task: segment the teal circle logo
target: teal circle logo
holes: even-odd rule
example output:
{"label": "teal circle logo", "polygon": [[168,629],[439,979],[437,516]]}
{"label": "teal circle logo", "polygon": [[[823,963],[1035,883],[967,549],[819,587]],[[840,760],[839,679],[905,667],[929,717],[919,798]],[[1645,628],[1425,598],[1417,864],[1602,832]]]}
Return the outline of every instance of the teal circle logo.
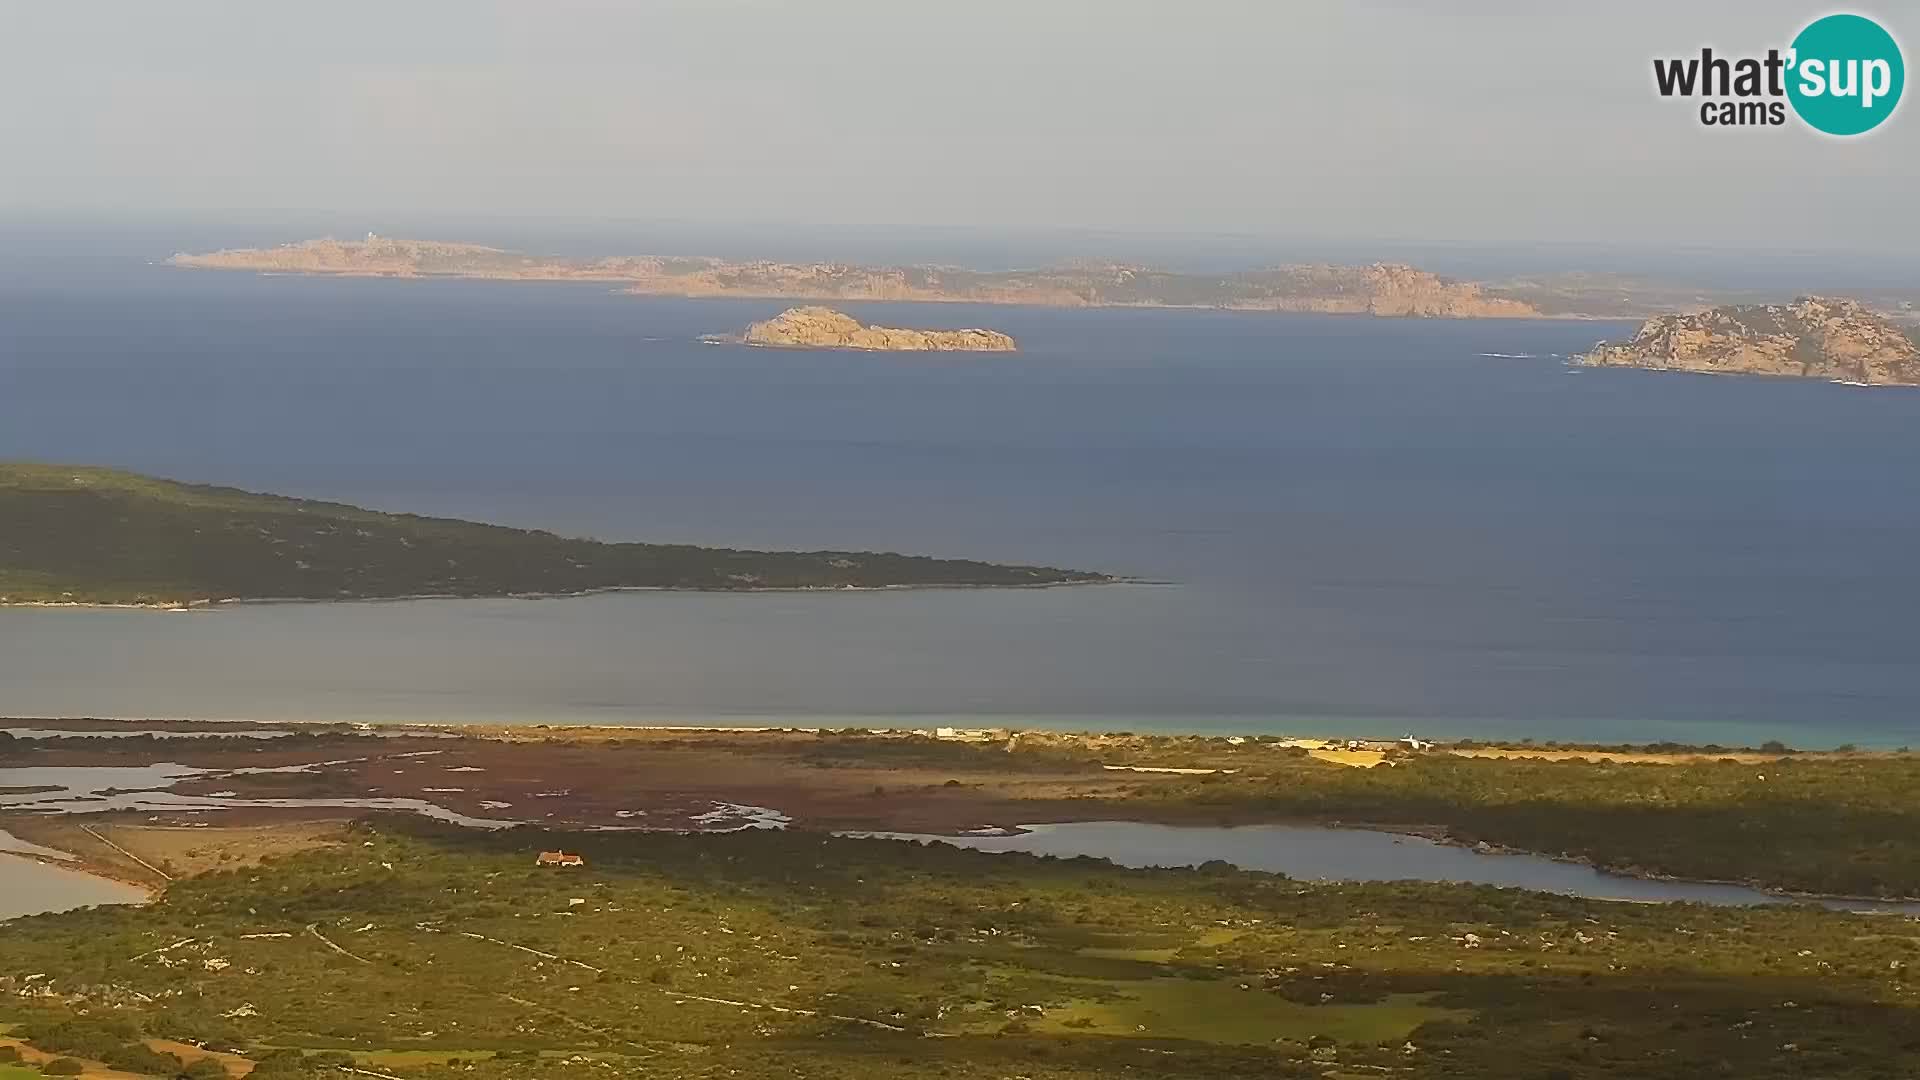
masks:
{"label": "teal circle logo", "polygon": [[1793,108],[1803,121],[1822,133],[1838,136],[1858,135],[1876,128],[1892,114],[1900,99],[1904,84],[1904,61],[1898,44],[1889,32],[1872,20],[1855,14],[1834,14],[1818,19],[1802,29],[1792,42],[1792,59],[1787,93]]}

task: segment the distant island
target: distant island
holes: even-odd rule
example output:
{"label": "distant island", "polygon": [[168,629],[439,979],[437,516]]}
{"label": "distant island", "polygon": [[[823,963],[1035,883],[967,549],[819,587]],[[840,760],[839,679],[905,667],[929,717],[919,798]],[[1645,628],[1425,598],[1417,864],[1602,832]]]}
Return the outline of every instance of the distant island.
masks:
{"label": "distant island", "polygon": [[754,322],[739,335],[710,335],[702,339],[711,343],[800,348],[850,349],[884,351],[1016,351],[1015,339],[1003,332],[981,329],[931,330],[894,328],[862,324],[851,316],[824,306],[793,307],[770,319]]}
{"label": "distant island", "polygon": [[1904,329],[1853,300],[1810,296],[1786,305],[1723,306],[1692,314],[1661,316],[1648,320],[1628,343],[1600,344],[1580,360],[1590,366],[1633,367],[1721,374],[1751,374],[1818,378],[1867,385],[1920,385],[1920,330]]}
{"label": "distant island", "polygon": [[176,254],[168,262],[183,268],[406,278],[443,277],[544,281],[567,280],[623,283],[634,294],[694,297],[742,297],[837,301],[928,301],[1080,307],[1108,306],[1209,308],[1447,318],[1540,317],[1541,310],[1526,300],[1497,294],[1478,284],[1450,280],[1408,265],[1385,263],[1357,266],[1305,264],[1223,273],[1185,273],[1131,265],[1077,265],[1038,269],[989,271],[926,265],[879,267],[831,263],[793,263],[647,255],[576,259],[530,255],[481,245],[387,238],[371,235],[359,242],[322,239],[270,248],[224,250],[206,254]]}
{"label": "distant island", "polygon": [[112,604],[170,606],[243,599],[317,600],[581,593],[626,588],[742,591],[930,586],[1042,586],[1113,581],[1108,575],[1052,568],[852,551],[778,552],[642,543],[609,543],[465,521],[380,512],[344,505],[167,481],[111,469],[0,462],[0,604]]}

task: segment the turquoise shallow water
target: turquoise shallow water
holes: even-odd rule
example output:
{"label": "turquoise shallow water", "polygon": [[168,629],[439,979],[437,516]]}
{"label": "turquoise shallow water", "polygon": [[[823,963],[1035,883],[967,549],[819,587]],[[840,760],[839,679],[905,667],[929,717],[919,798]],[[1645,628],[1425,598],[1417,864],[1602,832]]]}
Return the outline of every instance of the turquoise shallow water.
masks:
{"label": "turquoise shallow water", "polygon": [[1414,321],[1182,311],[1062,311],[935,305],[847,305],[856,315],[897,325],[988,325],[1016,334],[1024,352],[990,357],[801,353],[699,346],[694,339],[778,311],[779,302],[642,300],[591,287],[234,277],[107,262],[64,276],[0,271],[0,457],[102,462],[200,480],[603,536],[751,546],[876,548],[1093,567],[1174,584],[1042,591],[738,596],[635,594],[563,600],[249,607],[199,613],[0,610],[0,715],[634,723],[983,724],[1148,730],[1251,730],[1622,741],[1899,745],[1916,741],[1920,675],[1908,645],[1920,595],[1920,394],[1792,382],[1567,370],[1562,358],[1622,326],[1569,322]]}

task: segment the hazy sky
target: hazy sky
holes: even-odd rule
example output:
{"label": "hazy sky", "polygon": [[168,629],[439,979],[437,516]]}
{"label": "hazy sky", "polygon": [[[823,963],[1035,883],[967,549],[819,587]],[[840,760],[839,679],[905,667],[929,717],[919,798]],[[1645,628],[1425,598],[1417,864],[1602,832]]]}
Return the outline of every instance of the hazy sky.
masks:
{"label": "hazy sky", "polygon": [[[282,211],[649,220],[1152,228],[1510,243],[1543,240],[1891,250],[1912,245],[1920,174],[1920,103],[1907,101],[1885,130],[1845,143],[1789,128],[1705,130],[1689,105],[1653,95],[1650,57],[1782,45],[1824,5],[1774,2],[1285,2],[1281,0],[334,0],[296,4],[238,0],[0,0],[0,213],[267,215]],[[1920,7],[1891,3],[1852,9],[1876,15],[1915,50]]]}

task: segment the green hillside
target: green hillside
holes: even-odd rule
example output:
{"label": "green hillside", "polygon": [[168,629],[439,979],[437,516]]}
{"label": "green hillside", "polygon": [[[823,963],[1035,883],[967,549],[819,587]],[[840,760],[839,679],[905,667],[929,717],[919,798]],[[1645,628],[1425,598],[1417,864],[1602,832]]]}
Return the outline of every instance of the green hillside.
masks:
{"label": "green hillside", "polygon": [[109,469],[0,462],[0,602],[181,603],[228,599],[352,599],[436,595],[487,596],[640,587],[716,590],[906,586],[1022,586],[1105,581],[1104,575],[1058,569],[862,552],[772,552],[639,543],[608,543],[456,520],[377,512],[344,505],[167,481]]}

